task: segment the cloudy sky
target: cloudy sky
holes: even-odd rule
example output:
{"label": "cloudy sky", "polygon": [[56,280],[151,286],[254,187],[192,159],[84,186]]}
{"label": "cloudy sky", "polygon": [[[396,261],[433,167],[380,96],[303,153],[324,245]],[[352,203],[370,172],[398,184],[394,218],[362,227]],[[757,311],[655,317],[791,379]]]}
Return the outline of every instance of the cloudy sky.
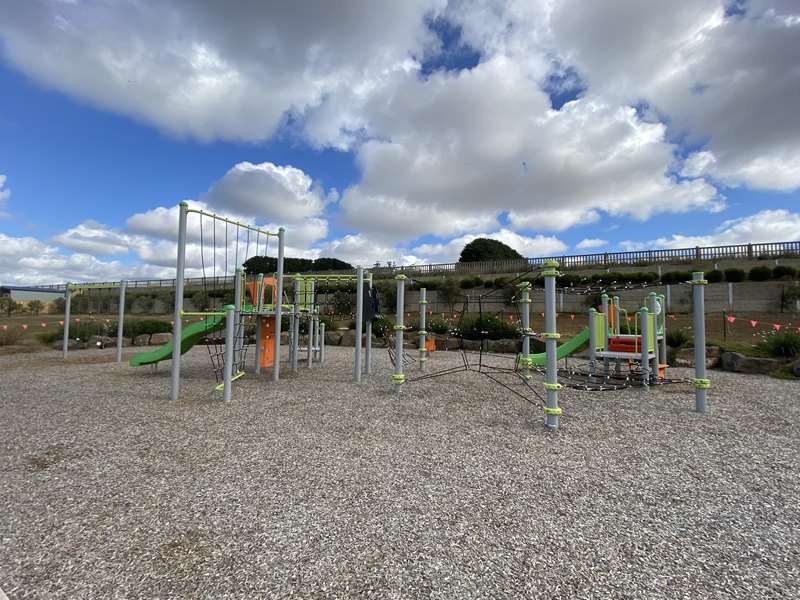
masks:
{"label": "cloudy sky", "polygon": [[[285,226],[290,256],[334,256],[359,264],[453,261],[467,241],[482,235],[500,239],[527,256],[800,239],[800,3],[796,0],[511,0],[297,1],[0,0],[0,284],[174,276],[176,205],[181,201],[267,227]],[[192,274],[223,268],[223,233],[204,227],[205,254],[200,248],[200,223],[192,220],[188,261]],[[206,243],[217,233],[217,255]]]}

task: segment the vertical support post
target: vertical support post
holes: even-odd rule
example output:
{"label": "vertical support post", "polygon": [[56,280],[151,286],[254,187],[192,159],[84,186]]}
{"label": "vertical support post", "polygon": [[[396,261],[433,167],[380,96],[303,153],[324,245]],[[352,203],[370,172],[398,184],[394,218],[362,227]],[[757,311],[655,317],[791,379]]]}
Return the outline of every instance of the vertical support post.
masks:
{"label": "vertical support post", "polygon": [[[609,348],[609,325],[610,321],[609,316],[609,298],[607,294],[603,293],[601,296],[601,300],[603,324],[604,347],[607,351]],[[609,357],[603,357],[603,366],[605,375],[609,374]]]}
{"label": "vertical support post", "polygon": [[243,318],[242,314],[243,282],[244,275],[242,267],[237,267],[235,271],[234,282],[234,304],[236,308],[235,316],[236,318],[234,333],[235,338],[234,353],[234,362],[236,366],[235,374],[244,366],[240,364],[240,358],[242,354],[244,339],[239,337],[243,330],[242,322]]}
{"label": "vertical support post", "polygon": [[252,299],[254,307],[256,312],[260,312],[263,307],[263,296],[264,274],[260,272],[257,277],[256,288],[256,296],[258,297]]}
{"label": "vertical support post", "polygon": [[664,308],[665,312],[670,311],[671,309],[671,285],[666,285],[665,288],[665,304]]}
{"label": "vertical support post", "polygon": [[120,281],[119,292],[118,318],[116,350],[116,362],[121,364],[122,360],[123,337],[124,329],[125,297],[127,284],[126,280]]}
{"label": "vertical support post", "polygon": [[236,318],[237,308],[233,305],[225,305],[224,310],[226,315],[225,344],[223,363],[223,399],[226,403],[231,400],[235,337]]}
{"label": "vertical support post", "polygon": [[395,393],[399,394],[405,381],[404,367],[403,362],[403,332],[405,328],[403,321],[404,317],[404,289],[406,276],[402,274],[395,275],[396,283],[396,310],[394,331],[395,335],[395,360],[394,371],[392,379]]}
{"label": "vertical support post", "polygon": [[282,319],[283,291],[284,287],[284,263],[285,241],[285,229],[281,226],[278,231],[278,237],[279,241],[278,248],[277,277],[276,296],[274,299],[275,324],[276,334],[274,338],[275,347],[272,377],[272,382],[278,382],[280,378],[281,348],[281,336],[280,334]]}
{"label": "vertical support post", "polygon": [[64,322],[63,331],[63,337],[62,358],[66,359],[68,355],[69,335],[69,330],[71,315],[71,299],[72,291],[71,287],[72,283],[66,283],[65,296]]}
{"label": "vertical support post", "polygon": [[559,291],[559,306],[558,310],[559,314],[564,312],[564,308],[565,294],[563,289]]}
{"label": "vertical support post", "polygon": [[619,296],[614,295],[612,299],[612,303],[611,307],[614,313],[614,319],[613,317],[614,325],[614,334],[619,335],[621,330],[620,319],[620,300]]}
{"label": "vertical support post", "polygon": [[362,367],[361,358],[363,323],[363,295],[364,273],[363,266],[357,267],[356,290],[356,308],[354,354],[354,380],[357,384],[361,382]]}
{"label": "vertical support post", "polygon": [[309,295],[310,293],[310,300],[307,305],[308,306],[307,341],[307,354],[306,361],[309,368],[312,366],[312,347],[313,327],[314,323],[313,318],[313,311],[315,304],[315,281],[312,279],[308,281],[306,290]]}
{"label": "vertical support post", "polygon": [[186,245],[186,239],[188,204],[182,201],[179,206],[179,218],[177,250],[175,290],[175,301],[173,317],[173,349],[171,369],[171,401],[179,400],[180,388],[182,318]]}
{"label": "vertical support post", "polygon": [[530,369],[532,365],[530,354],[530,337],[532,333],[532,329],[530,326],[530,307],[531,303],[530,292],[531,286],[530,282],[524,282],[519,284],[520,292],[519,308],[521,315],[521,355],[518,361],[522,379],[526,381],[531,379]]}
{"label": "vertical support post", "polygon": [[647,297],[647,306],[649,313],[653,315],[653,320],[654,328],[652,333],[654,337],[653,342],[653,367],[650,373],[650,381],[654,382],[658,379],[659,367],[661,362],[660,349],[660,341],[658,333],[658,325],[659,317],[657,308],[658,306],[657,294],[654,292],[650,292]]}
{"label": "vertical support post", "polygon": [[728,282],[727,287],[727,306],[732,312],[734,308],[734,285],[732,282]]}
{"label": "vertical support post", "polygon": [[319,306],[315,306],[314,311],[313,318],[315,323],[314,328],[314,340],[313,351],[314,349],[313,360],[315,362],[320,362],[320,333],[321,323],[319,311]]}
{"label": "vertical support post", "polygon": [[596,309],[591,307],[588,312],[589,342],[589,369],[591,374],[594,374],[596,367],[596,350],[597,346],[596,325],[597,313]]}
{"label": "vertical support post", "polygon": [[292,348],[290,356],[291,364],[291,371],[296,373],[298,369],[299,339],[299,334],[300,314],[299,309],[300,305],[299,300],[299,288],[301,284],[301,279],[295,278],[294,282],[293,309],[293,313],[290,324],[292,330],[291,341]]}
{"label": "vertical support post", "polygon": [[426,329],[427,303],[426,288],[420,288],[419,311],[419,367],[420,371],[425,371],[426,362],[427,360],[426,337],[427,332]]}
{"label": "vertical support post", "polygon": [[649,333],[647,325],[649,312],[646,307],[642,307],[639,312],[641,336],[641,356],[640,360],[641,364],[641,372],[642,382],[646,389],[648,385],[650,377],[649,352]]}
{"label": "vertical support post", "polygon": [[[255,328],[255,360],[254,371],[256,375],[261,375],[261,342],[262,322],[262,318],[258,313],[255,318],[256,319]],[[281,335],[279,331],[277,335]]]}
{"label": "vertical support post", "polygon": [[325,322],[321,321],[319,325],[319,364],[324,365],[325,363]]}
{"label": "vertical support post", "polygon": [[658,298],[661,308],[659,317],[658,315],[656,320],[660,320],[661,337],[660,344],[661,344],[660,349],[659,358],[666,366],[668,353],[667,352],[667,321],[666,314],[665,299],[663,295],[659,295]]}
{"label": "vertical support post", "polygon": [[372,320],[368,319],[365,323],[365,361],[364,371],[367,376],[372,375]]}
{"label": "vertical support post", "polygon": [[694,380],[695,394],[695,412],[704,413],[706,409],[707,391],[710,387],[710,380],[706,378],[705,318],[704,295],[704,287],[707,282],[704,278],[704,272],[694,272],[692,276],[693,294],[693,331],[695,351],[695,376]]}
{"label": "vertical support post", "polygon": [[559,425],[559,418],[562,412],[558,403],[558,391],[561,386],[558,382],[557,375],[557,341],[561,335],[557,333],[556,304],[556,278],[558,274],[557,270],[559,263],[554,260],[548,260],[544,262],[545,268],[543,275],[545,279],[545,329],[544,334],[546,349],[546,380],[544,385],[547,396],[544,409],[545,417],[545,424],[549,430],[556,430]]}
{"label": "vertical support post", "polygon": [[659,263],[659,265],[657,265],[657,272],[658,280],[661,281],[662,277],[662,267]]}

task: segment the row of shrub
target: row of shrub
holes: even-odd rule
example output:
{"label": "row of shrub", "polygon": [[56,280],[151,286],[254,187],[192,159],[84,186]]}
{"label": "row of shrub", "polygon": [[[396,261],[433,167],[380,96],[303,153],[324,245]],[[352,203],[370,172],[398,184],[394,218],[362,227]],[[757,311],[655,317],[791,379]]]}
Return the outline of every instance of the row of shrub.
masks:
{"label": "row of shrub", "polygon": [[[87,341],[91,336],[98,336],[117,337],[117,321],[82,321],[70,323],[69,334],[70,339]],[[156,319],[134,319],[123,322],[123,336],[132,339],[140,335],[148,335],[171,332],[173,327],[169,322]],[[42,342],[48,344],[63,339],[63,326],[55,330],[39,334],[38,339]]]}

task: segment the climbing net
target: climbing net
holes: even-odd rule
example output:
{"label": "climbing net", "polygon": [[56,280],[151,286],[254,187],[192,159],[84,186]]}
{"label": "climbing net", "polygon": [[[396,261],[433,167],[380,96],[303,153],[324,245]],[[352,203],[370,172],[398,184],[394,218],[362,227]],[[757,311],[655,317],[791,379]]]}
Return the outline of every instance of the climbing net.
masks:
{"label": "climbing net", "polygon": [[[243,223],[197,209],[191,209],[187,212],[198,215],[202,297],[196,313],[205,325],[203,341],[206,346],[211,365],[217,384],[223,382],[225,365],[225,342],[224,331],[220,327],[220,321],[212,318],[220,315],[221,305],[235,303],[234,286],[237,268],[256,256],[268,256],[271,236],[277,238],[277,234]],[[235,376],[244,373],[248,348],[251,342],[253,325],[249,316],[242,311],[247,301],[248,291],[243,277],[234,332],[233,372]],[[256,299],[250,298],[254,304]]]}

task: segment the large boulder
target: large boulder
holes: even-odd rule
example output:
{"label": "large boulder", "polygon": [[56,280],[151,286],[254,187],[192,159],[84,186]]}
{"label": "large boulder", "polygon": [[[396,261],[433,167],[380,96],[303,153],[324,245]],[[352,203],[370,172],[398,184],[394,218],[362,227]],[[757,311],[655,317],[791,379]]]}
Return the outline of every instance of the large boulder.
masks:
{"label": "large boulder", "polygon": [[510,353],[517,354],[521,349],[521,339],[502,339],[498,340],[488,340],[488,351],[495,353]]}
{"label": "large boulder", "polygon": [[[78,340],[70,339],[68,343],[68,350],[87,349],[87,342]],[[63,350],[63,340],[59,340],[54,342],[52,347],[56,350]]]}
{"label": "large boulder", "polygon": [[172,333],[167,332],[165,333],[155,333],[150,336],[150,345],[162,345],[167,343],[172,340]]}
{"label": "large boulder", "polygon": [[325,344],[329,346],[338,346],[341,344],[343,336],[343,332],[335,330],[331,331],[326,330],[325,335]]}
{"label": "large boulder", "polygon": [[[695,366],[694,355],[694,348],[681,348],[676,351],[675,356],[670,366],[677,367],[692,368]],[[719,365],[721,354],[721,348],[717,346],[706,346],[706,368],[713,368]]]}
{"label": "large boulder", "polygon": [[151,334],[141,334],[134,337],[132,341],[134,346],[146,346],[150,344],[150,340]]}
{"label": "large boulder", "polygon": [[749,357],[737,352],[723,352],[720,361],[720,365],[723,370],[740,373],[753,374],[767,374],[777,369],[781,366],[781,361],[776,359],[768,358]]}
{"label": "large boulder", "polygon": [[101,348],[110,347],[115,344],[115,339],[107,336],[91,336],[87,341],[87,346],[90,348]]}
{"label": "large boulder", "polygon": [[800,377],[800,359],[797,359],[791,366],[792,373],[797,377]]}

